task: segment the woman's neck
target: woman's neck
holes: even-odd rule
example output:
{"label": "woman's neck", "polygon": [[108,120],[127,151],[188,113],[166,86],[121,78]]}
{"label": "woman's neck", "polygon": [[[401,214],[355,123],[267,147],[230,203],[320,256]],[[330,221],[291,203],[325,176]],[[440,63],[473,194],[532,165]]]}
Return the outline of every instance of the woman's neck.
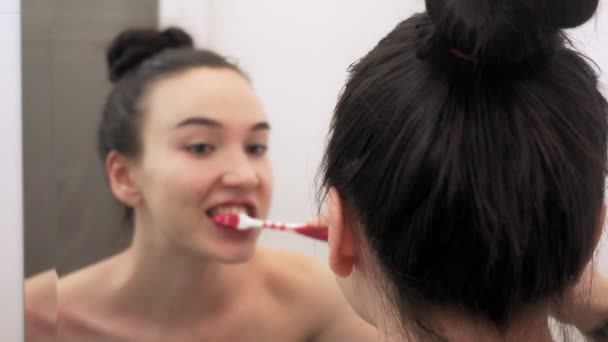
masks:
{"label": "woman's neck", "polygon": [[[544,307],[529,310],[513,319],[506,329],[499,330],[494,325],[476,320],[460,311],[439,308],[430,313],[428,317],[429,327],[433,333],[448,341],[493,341],[510,342],[529,341],[548,342],[553,341],[548,322],[548,310]],[[412,329],[403,333],[404,329],[391,324],[388,324],[380,329],[385,332],[386,342],[409,341],[418,341],[421,336],[415,336]]]}
{"label": "woman's neck", "polygon": [[[437,321],[441,329],[442,333],[453,338],[453,340],[460,341],[473,340],[514,342],[521,341],[533,341],[546,342],[553,341],[548,324],[548,309],[544,306],[528,310],[520,314],[509,322],[508,326],[499,330],[492,324],[486,322],[476,321],[465,315],[459,312],[443,312],[437,316]],[[482,336],[476,340],[476,336]]]}
{"label": "woman's neck", "polygon": [[137,229],[130,247],[119,256],[120,260],[112,284],[115,299],[114,303],[120,312],[128,312],[137,317],[161,321],[166,324],[172,322],[183,324],[199,321],[204,318],[224,312],[234,303],[244,283],[250,280],[250,263],[230,265],[218,263],[199,255],[195,255],[172,247],[170,243],[151,239],[143,233],[143,229]]}

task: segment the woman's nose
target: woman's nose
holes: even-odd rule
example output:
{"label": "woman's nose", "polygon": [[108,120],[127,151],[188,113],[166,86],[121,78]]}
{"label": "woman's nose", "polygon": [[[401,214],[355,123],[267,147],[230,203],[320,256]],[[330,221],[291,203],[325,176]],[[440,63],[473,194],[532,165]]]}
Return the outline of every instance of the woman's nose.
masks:
{"label": "woman's nose", "polygon": [[259,185],[259,178],[254,166],[245,153],[241,153],[226,160],[226,167],[222,179],[224,185],[232,187],[255,187]]}

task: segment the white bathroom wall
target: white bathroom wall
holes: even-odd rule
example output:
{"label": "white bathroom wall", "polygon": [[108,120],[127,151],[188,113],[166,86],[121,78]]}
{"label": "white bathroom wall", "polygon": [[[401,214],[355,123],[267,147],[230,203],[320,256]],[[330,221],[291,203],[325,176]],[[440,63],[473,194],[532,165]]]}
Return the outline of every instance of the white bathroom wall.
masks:
{"label": "white bathroom wall", "polygon": [[20,2],[16,0],[0,0],[0,45],[2,49],[2,55],[0,59],[0,94],[2,94],[2,108],[0,112],[0,146],[3,166],[0,170],[0,234],[2,238],[0,242],[0,304],[0,341],[23,341],[23,269],[22,208],[21,105],[20,12]]}
{"label": "white bathroom wall", "polygon": [[20,12],[20,1],[18,0],[0,0],[0,13],[5,14],[16,14]]}
{"label": "white bathroom wall", "polygon": [[193,33],[193,37],[197,46],[205,46],[208,40],[210,34],[209,27],[209,21],[208,19],[211,15],[208,10],[210,4],[210,0],[159,0],[158,4],[159,22],[162,27],[166,27],[174,25],[186,29],[188,32]]}
{"label": "white bathroom wall", "polygon": [[[248,0],[160,0],[160,23],[164,26],[174,24],[183,27],[193,34],[200,46],[212,48],[237,60],[250,75],[264,103],[273,128],[271,151],[275,175],[275,196],[271,214],[272,218],[284,220],[302,220],[315,214],[316,208],[314,181],[324,144],[330,117],[339,92],[345,80],[347,67],[366,52],[399,21],[424,8],[424,0],[337,0],[333,1],[313,0],[308,1]],[[576,41],[603,69],[608,70],[608,7],[602,6],[597,18],[584,27],[573,32]],[[325,260],[326,248],[321,244],[297,237],[279,233],[265,233],[260,243],[264,246],[290,249]],[[601,270],[608,274],[608,237],[603,238],[604,247],[597,255]],[[602,82],[608,82],[606,75],[602,74]]]}

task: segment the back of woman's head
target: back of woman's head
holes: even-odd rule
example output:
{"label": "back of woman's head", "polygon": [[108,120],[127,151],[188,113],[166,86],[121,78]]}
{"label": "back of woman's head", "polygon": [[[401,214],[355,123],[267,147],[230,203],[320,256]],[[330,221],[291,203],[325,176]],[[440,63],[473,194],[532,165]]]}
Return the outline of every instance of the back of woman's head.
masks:
{"label": "back of woman's head", "polygon": [[598,88],[598,78],[588,60],[572,48],[561,30],[581,25],[594,15],[598,0],[426,0],[427,10],[402,22],[351,68],[350,75],[335,110],[323,168],[324,188],[334,187],[346,204],[347,214],[359,229],[354,235],[370,247],[404,320],[424,321],[424,311],[411,307],[444,306],[455,307],[500,326],[506,326],[513,315],[526,306],[559,297],[578,277],[592,252],[603,199],[607,135],[607,103]]}

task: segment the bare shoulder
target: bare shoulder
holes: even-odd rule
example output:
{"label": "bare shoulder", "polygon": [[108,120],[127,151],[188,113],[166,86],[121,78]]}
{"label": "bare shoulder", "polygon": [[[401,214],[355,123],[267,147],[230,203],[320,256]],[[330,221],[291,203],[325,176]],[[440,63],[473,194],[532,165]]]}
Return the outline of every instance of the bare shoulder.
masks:
{"label": "bare shoulder", "polygon": [[35,307],[47,309],[55,308],[57,296],[57,283],[58,277],[56,271],[53,269],[35,275],[25,279],[24,288],[26,304]]}
{"label": "bare shoulder", "polygon": [[260,254],[260,260],[264,267],[272,291],[289,306],[289,310],[297,310],[302,313],[300,320],[301,324],[305,324],[310,328],[310,341],[334,341],[340,339],[351,341],[377,341],[378,336],[375,329],[359,317],[349,305],[338,286],[335,276],[328,266],[309,257],[303,255],[287,252],[271,250],[262,250]]}
{"label": "bare shoulder", "polygon": [[25,327],[26,341],[54,341],[56,334],[57,304],[57,273],[53,270],[49,270],[27,278],[24,283],[24,291],[25,303],[24,307],[25,317]]}
{"label": "bare shoulder", "polygon": [[258,256],[263,272],[270,283],[276,290],[280,290],[286,294],[292,294],[308,302],[311,297],[317,297],[325,293],[335,293],[338,289],[334,276],[327,266],[309,257],[299,254],[283,251],[265,249],[260,251]]}
{"label": "bare shoulder", "polygon": [[281,250],[269,249],[260,249],[258,253],[258,257],[262,262],[274,265],[282,265],[295,267],[298,271],[306,270],[320,266],[320,264],[311,258],[304,255]]}
{"label": "bare shoulder", "polygon": [[58,282],[58,292],[61,304],[65,304],[67,302],[78,301],[86,298],[89,302],[94,298],[91,298],[92,289],[96,289],[95,293],[98,293],[100,286],[107,283],[108,277],[117,261],[117,257],[114,256],[72,272],[61,276]]}
{"label": "bare shoulder", "polygon": [[58,295],[58,315],[60,320],[59,324],[62,329],[68,329],[73,326],[81,326],[94,316],[101,313],[100,304],[103,304],[111,282],[112,269],[116,266],[117,257],[112,257],[59,277],[57,289]]}

